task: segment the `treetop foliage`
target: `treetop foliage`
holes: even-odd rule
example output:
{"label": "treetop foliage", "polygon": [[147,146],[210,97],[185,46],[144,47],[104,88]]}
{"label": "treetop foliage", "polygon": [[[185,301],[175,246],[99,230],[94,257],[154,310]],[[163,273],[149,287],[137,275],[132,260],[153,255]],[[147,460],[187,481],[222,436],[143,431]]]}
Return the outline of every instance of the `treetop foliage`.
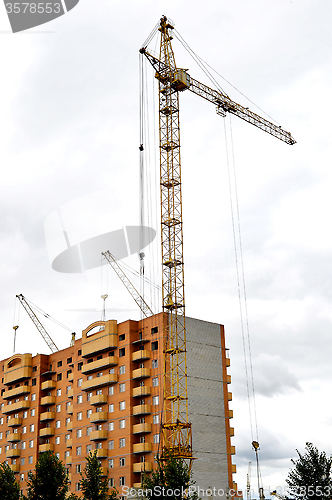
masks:
{"label": "treetop foliage", "polygon": [[311,443],[307,442],[305,447],[306,451],[303,455],[296,449],[299,458],[292,461],[294,468],[290,470],[286,480],[291,496],[297,500],[319,500],[330,499],[332,495],[332,481],[331,476],[332,458],[327,456],[325,452],[319,452],[317,448]]}
{"label": "treetop foliage", "polygon": [[16,481],[14,473],[11,469],[9,465],[5,463],[0,463],[0,500],[20,500],[20,487]]}
{"label": "treetop foliage", "polygon": [[68,492],[68,483],[69,483],[67,471],[62,462],[55,456],[53,452],[50,451],[40,454],[35,467],[35,472],[28,472],[28,487],[27,498],[30,500],[65,500]]}

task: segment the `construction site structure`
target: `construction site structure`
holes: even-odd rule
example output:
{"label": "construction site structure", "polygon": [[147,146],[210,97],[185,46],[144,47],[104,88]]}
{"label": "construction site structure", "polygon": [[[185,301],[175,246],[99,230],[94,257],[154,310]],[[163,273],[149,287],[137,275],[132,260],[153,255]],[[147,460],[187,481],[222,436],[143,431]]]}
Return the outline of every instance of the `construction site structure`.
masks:
{"label": "construction site structure", "polygon": [[[7,461],[14,472],[25,494],[28,471],[33,470],[38,454],[51,450],[64,462],[69,471],[70,491],[79,494],[80,473],[86,464],[85,458],[89,452],[96,450],[101,463],[103,475],[109,477],[109,488],[116,486],[122,496],[122,486],[141,486],[142,473],[152,471],[156,458],[161,452],[160,445],[161,425],[163,413],[164,361],[164,324],[168,316],[162,313],[138,321],[129,320],[118,324],[115,320],[97,321],[86,328],[71,347],[48,354],[16,354],[0,362],[2,376],[0,404],[0,462]],[[224,327],[218,324],[187,318],[188,344],[188,377],[189,417],[194,426],[194,454],[198,458],[193,465],[193,476],[200,488],[208,489],[210,485],[223,489],[227,497],[230,490],[238,490],[233,478],[236,467],[232,460],[235,450],[230,441],[234,431],[230,424],[232,413],[228,406],[232,396],[228,389],[231,378],[227,371],[230,364],[225,345]]]}
{"label": "construction site structure", "polygon": [[160,41],[159,58],[153,55],[144,44],[140,51],[154,67],[159,89],[159,136],[160,170],[161,228],[162,282],[162,293],[163,311],[169,319],[164,326],[165,345],[164,350],[165,357],[164,376],[164,418],[162,424],[162,454],[169,450],[176,457],[193,459],[192,448],[192,429],[188,414],[187,371],[186,355],[187,351],[186,340],[184,274],[182,196],[180,145],[179,93],[188,90],[214,104],[218,114],[224,117],[229,112],[281,140],[289,144],[294,144],[295,140],[290,133],[230,99],[226,94],[219,90],[215,90],[193,79],[186,70],[176,66],[172,42],[173,23],[163,15],[159,23]]}

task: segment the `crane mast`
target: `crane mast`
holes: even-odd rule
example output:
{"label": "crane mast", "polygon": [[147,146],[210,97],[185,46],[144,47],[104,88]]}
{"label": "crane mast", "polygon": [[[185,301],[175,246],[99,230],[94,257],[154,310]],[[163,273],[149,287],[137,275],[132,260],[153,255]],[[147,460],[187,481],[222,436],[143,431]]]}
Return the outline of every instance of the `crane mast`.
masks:
{"label": "crane mast", "polygon": [[296,142],[290,133],[232,100],[220,90],[215,90],[191,78],[187,71],[176,66],[171,40],[171,32],[175,27],[164,15],[160,21],[159,29],[161,36],[159,58],[148,51],[146,46],[141,47],[140,51],[149,61],[155,70],[159,88],[159,136],[160,170],[161,224],[162,272],[162,296],[164,317],[168,320],[164,322],[164,413],[162,425],[162,458],[168,450],[176,457],[192,459],[192,435],[191,424],[188,419],[186,344],[184,277],[183,238],[180,143],[179,105],[179,92],[189,90],[214,104],[218,114],[224,117],[227,112],[233,114],[288,144],[292,144]]}

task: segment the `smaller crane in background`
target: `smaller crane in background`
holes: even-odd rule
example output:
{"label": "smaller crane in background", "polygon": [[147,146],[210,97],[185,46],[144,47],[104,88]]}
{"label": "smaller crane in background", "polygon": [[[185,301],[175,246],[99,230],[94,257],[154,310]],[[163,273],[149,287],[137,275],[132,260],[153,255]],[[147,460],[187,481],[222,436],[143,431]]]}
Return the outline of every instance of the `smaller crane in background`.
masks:
{"label": "smaller crane in background", "polygon": [[136,303],[139,307],[145,317],[152,316],[154,313],[146,302],[126,275],[110,251],[102,252],[102,254],[109,263],[126,288],[133,298]]}
{"label": "smaller crane in background", "polygon": [[[56,345],[51,337],[47,331],[34,311],[31,306],[31,303],[21,294],[16,296],[22,305],[33,322],[41,335],[52,352],[53,353],[59,351],[59,349]],[[70,346],[74,346],[75,336],[75,332],[71,332],[71,339]],[[15,351],[15,346],[16,332],[18,328],[18,325],[15,325],[13,328],[15,332],[14,347],[14,353]],[[71,331],[71,330],[59,322],[54,320],[58,325],[59,325],[66,329],[66,330]],[[46,317],[52,319],[48,314],[43,312]]]}

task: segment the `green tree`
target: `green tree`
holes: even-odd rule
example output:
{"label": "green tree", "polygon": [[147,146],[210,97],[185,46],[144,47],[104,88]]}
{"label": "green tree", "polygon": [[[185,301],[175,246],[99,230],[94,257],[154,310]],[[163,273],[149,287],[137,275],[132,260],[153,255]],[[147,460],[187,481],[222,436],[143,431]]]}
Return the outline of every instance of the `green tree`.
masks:
{"label": "green tree", "polygon": [[144,474],[142,482],[142,489],[146,490],[146,497],[150,500],[160,500],[164,499],[171,500],[181,500],[185,498],[188,500],[195,500],[198,498],[197,494],[194,490],[194,486],[195,482],[192,479],[192,473],[187,464],[183,459],[175,458],[171,453],[167,453],[163,459],[157,459],[157,468],[150,474]]}
{"label": "green tree", "polygon": [[65,500],[68,492],[68,483],[69,483],[67,470],[61,461],[55,456],[53,452],[50,451],[40,454],[35,467],[35,472],[28,472],[28,483],[27,498],[30,500]]}
{"label": "green tree", "polygon": [[312,443],[306,442],[306,453],[302,455],[298,450],[296,450],[299,458],[292,461],[294,468],[290,470],[286,480],[291,496],[297,500],[317,500],[330,499],[332,495],[332,484],[331,475],[332,457],[328,458],[325,452],[320,453],[316,447],[314,447]]}
{"label": "green tree", "polygon": [[5,463],[0,463],[0,500],[20,500],[20,488],[15,478],[15,476],[9,465]]}
{"label": "green tree", "polygon": [[107,491],[109,490],[107,478],[102,479],[102,470],[99,459],[97,457],[97,451],[94,452],[86,457],[87,463],[83,474],[81,474],[82,478],[80,482],[84,500],[100,500],[117,499],[117,491],[114,487],[109,496]]}

